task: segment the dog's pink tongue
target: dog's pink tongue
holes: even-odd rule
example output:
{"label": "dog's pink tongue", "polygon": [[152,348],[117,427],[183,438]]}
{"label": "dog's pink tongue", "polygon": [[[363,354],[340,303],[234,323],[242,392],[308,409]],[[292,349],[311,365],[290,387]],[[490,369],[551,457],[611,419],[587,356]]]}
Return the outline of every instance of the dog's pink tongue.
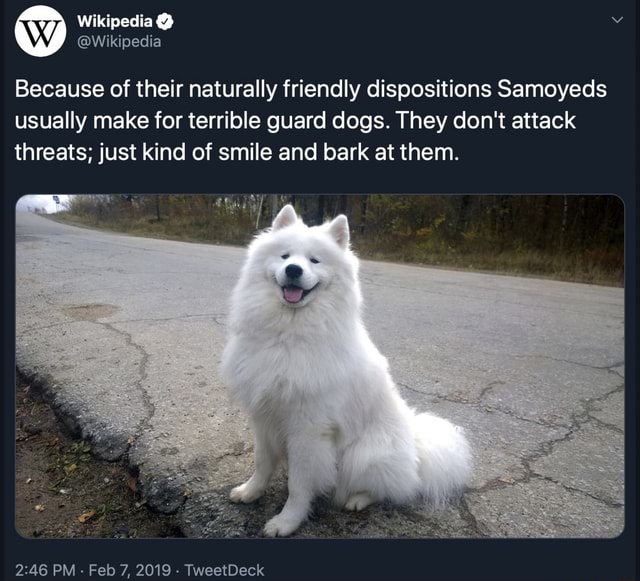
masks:
{"label": "dog's pink tongue", "polygon": [[291,303],[295,303],[299,302],[302,298],[303,293],[303,289],[298,287],[292,286],[286,286],[284,289],[284,296],[286,301]]}

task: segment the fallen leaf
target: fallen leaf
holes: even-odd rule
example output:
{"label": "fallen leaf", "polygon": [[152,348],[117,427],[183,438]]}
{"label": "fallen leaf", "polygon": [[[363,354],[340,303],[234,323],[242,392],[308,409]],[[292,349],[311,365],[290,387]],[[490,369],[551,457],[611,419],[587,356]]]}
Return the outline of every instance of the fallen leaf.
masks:
{"label": "fallen leaf", "polygon": [[137,478],[129,474],[126,475],[127,483],[128,487],[134,492],[138,491],[137,490]]}
{"label": "fallen leaf", "polygon": [[92,510],[84,513],[79,516],[78,519],[80,523],[84,523],[90,519],[95,516],[96,512]]}
{"label": "fallen leaf", "polygon": [[64,466],[64,469],[67,474],[69,474],[76,470],[77,468],[77,466],[74,462],[73,464],[71,464]]}

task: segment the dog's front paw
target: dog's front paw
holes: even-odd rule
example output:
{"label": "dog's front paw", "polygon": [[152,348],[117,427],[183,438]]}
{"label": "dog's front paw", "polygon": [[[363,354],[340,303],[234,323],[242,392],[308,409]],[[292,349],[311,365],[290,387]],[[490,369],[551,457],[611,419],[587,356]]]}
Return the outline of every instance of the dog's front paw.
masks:
{"label": "dog's front paw", "polygon": [[258,489],[254,487],[250,486],[248,482],[243,484],[232,489],[229,496],[230,500],[235,503],[249,503],[253,502],[262,496],[264,490]]}
{"label": "dog's front paw", "polygon": [[263,532],[266,537],[283,537],[288,536],[297,530],[301,523],[299,519],[293,519],[280,513],[268,521],[264,527]]}

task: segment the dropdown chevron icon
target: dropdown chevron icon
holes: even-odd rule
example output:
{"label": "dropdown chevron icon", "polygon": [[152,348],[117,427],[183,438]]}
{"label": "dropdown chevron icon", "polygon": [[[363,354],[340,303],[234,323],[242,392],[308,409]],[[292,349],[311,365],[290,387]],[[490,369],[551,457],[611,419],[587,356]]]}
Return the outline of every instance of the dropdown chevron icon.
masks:
{"label": "dropdown chevron icon", "polygon": [[623,20],[623,16],[617,18],[613,16],[612,15],[612,20],[617,24],[618,24]]}

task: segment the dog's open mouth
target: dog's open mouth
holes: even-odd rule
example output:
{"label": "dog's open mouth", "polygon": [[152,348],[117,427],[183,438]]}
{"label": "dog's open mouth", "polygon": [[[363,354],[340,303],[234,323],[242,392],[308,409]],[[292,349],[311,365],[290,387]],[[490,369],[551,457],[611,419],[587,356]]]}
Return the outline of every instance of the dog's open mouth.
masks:
{"label": "dog's open mouth", "polygon": [[302,288],[295,285],[287,285],[282,287],[283,291],[283,295],[286,302],[294,304],[298,303],[317,287],[317,283],[315,286],[310,289],[306,290]]}

